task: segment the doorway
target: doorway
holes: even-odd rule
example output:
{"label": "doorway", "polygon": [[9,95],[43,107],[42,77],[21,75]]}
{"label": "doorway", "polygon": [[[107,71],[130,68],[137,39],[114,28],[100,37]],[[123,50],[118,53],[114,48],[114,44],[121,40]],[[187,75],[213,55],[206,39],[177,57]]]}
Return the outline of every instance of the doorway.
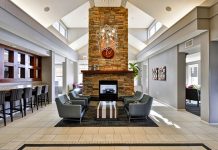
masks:
{"label": "doorway", "polygon": [[187,111],[198,116],[200,116],[201,100],[200,102],[201,86],[201,63],[200,52],[196,52],[198,53],[192,53],[187,55],[186,58],[186,101],[185,105],[186,111]]}

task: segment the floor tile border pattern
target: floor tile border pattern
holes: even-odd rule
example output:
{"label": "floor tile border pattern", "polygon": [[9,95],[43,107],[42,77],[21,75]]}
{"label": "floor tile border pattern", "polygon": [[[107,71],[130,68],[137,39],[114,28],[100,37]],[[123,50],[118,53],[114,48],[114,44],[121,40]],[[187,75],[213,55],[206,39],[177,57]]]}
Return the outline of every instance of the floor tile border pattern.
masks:
{"label": "floor tile border pattern", "polygon": [[73,147],[82,146],[80,147],[87,146],[109,146],[107,147],[112,146],[136,146],[134,147],[141,146],[148,147],[155,146],[153,147],[158,146],[166,147],[166,146],[170,147],[173,146],[171,147],[178,146],[176,147],[189,146],[198,147],[200,146],[204,148],[206,149],[204,150],[213,150],[211,149],[204,144],[202,143],[153,143],[137,144],[129,144],[115,143],[113,144],[25,144],[18,149],[19,150],[23,150],[24,148],[31,147]]}

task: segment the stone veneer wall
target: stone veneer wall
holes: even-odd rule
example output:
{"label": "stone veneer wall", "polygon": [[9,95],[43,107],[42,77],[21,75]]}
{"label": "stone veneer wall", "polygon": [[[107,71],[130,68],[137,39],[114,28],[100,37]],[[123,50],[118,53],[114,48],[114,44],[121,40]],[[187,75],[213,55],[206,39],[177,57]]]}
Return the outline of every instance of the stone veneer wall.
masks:
{"label": "stone veneer wall", "polygon": [[[126,8],[122,7],[94,7],[89,9],[89,46],[88,50],[89,54],[89,65],[92,66],[95,64],[98,64],[100,70],[128,70],[128,11]],[[105,26],[103,25],[107,24],[111,26],[115,26],[117,27],[118,37],[118,47],[113,58],[111,59],[104,59],[101,54],[99,50],[98,43],[97,31],[99,31],[101,26]]]}
{"label": "stone veneer wall", "polygon": [[118,82],[118,96],[133,95],[134,89],[134,80],[133,73],[124,73],[110,74],[106,73],[108,74],[83,74],[84,91],[83,92],[84,95],[90,95],[95,96],[99,95],[99,80],[117,80]]}
{"label": "stone veneer wall", "polygon": [[[128,70],[128,10],[122,7],[111,7],[113,8],[107,7],[102,8],[100,7],[94,7],[89,9],[89,46],[88,50],[89,56],[89,66],[99,65],[99,71],[124,71]],[[118,96],[129,95],[133,95],[134,89],[134,77],[132,72],[124,73],[99,73],[98,71],[90,73],[83,73],[83,81],[84,89],[83,94],[86,95],[99,96],[99,80],[118,80]],[[118,34],[118,47],[113,58],[111,59],[104,59],[101,54],[99,50],[98,43],[97,31],[99,31],[101,26],[103,26],[107,24],[111,26],[116,26]]]}

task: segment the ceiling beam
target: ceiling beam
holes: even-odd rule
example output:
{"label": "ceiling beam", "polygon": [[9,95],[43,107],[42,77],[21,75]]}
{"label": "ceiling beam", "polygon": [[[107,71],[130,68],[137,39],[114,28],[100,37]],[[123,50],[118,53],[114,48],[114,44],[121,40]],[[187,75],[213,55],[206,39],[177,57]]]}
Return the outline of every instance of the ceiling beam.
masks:
{"label": "ceiling beam", "polygon": [[91,8],[95,6],[95,4],[94,0],[89,0],[90,6]]}
{"label": "ceiling beam", "polygon": [[122,0],[121,2],[121,6],[126,7],[126,4],[128,0]]}

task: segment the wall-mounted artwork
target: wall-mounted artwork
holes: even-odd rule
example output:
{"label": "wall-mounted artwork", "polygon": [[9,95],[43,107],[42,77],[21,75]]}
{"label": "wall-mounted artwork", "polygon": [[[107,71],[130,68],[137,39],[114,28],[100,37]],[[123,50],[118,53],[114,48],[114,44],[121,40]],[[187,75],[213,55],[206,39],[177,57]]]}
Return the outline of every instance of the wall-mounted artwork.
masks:
{"label": "wall-mounted artwork", "polygon": [[166,66],[162,67],[159,67],[158,70],[158,80],[165,81],[166,79]]}
{"label": "wall-mounted artwork", "polygon": [[158,80],[158,68],[153,68],[152,71],[152,76],[153,80]]}

